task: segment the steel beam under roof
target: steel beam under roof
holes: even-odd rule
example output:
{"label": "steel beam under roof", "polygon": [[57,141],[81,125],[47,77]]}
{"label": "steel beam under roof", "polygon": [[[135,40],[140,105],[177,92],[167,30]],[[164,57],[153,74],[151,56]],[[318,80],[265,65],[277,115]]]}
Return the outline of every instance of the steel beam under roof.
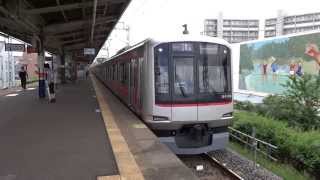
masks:
{"label": "steel beam under roof", "polygon": [[[69,10],[88,7],[92,7],[93,5],[92,1],[88,1],[90,2],[82,2],[78,3],[66,4],[58,6],[52,6],[40,8],[29,9],[23,10],[23,13],[32,15],[39,14],[43,14],[48,13],[57,12],[61,10]],[[129,0],[99,0],[98,2],[99,4],[97,5],[102,5],[107,3],[118,4],[125,3],[129,3]]]}
{"label": "steel beam under roof", "polygon": [[[67,51],[78,51],[86,47],[96,48],[96,53],[102,46],[126,8],[129,4],[130,0],[47,0],[43,1],[35,0],[12,0],[10,1],[1,1],[0,10],[0,32],[13,36],[29,43],[31,43],[33,37],[44,37],[44,47],[53,51],[58,52],[65,47]],[[89,61],[93,60],[94,56],[89,58]],[[94,2],[96,1],[96,8]]]}
{"label": "steel beam under roof", "polygon": [[[66,23],[52,24],[44,27],[43,30],[44,32],[49,34],[62,32],[74,30],[81,29],[82,26],[87,23],[92,23],[91,21],[87,20],[80,20],[76,21],[70,21]],[[103,17],[105,18],[100,18],[96,19],[95,25],[96,24],[106,24],[112,22],[116,22],[118,19],[115,17]]]}

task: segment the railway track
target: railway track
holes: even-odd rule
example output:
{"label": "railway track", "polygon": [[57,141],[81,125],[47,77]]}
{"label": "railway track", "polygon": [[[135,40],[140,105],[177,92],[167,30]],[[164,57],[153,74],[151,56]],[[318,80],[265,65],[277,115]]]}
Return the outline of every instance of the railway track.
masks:
{"label": "railway track", "polygon": [[208,154],[201,154],[199,155],[183,155],[178,156],[185,164],[187,166],[202,180],[244,180],[241,177],[218,161],[218,160]]}
{"label": "railway track", "polygon": [[230,169],[228,168],[222,163],[215,158],[206,153],[204,154],[215,163],[224,171],[232,177],[232,179],[239,180],[244,180],[244,178],[243,178],[239,175]]}

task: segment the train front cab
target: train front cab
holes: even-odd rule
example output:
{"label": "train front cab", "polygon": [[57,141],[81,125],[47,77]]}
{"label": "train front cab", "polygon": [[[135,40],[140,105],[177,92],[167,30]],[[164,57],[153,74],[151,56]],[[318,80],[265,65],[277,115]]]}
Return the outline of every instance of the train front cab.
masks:
{"label": "train front cab", "polygon": [[160,44],[154,47],[154,84],[155,102],[153,110],[153,121],[152,125],[162,142],[166,144],[177,154],[197,154],[214,150],[225,148],[228,141],[228,136],[227,127],[231,123],[233,107],[232,102],[231,75],[231,61],[230,50],[227,46],[219,44],[203,42],[173,42]]}

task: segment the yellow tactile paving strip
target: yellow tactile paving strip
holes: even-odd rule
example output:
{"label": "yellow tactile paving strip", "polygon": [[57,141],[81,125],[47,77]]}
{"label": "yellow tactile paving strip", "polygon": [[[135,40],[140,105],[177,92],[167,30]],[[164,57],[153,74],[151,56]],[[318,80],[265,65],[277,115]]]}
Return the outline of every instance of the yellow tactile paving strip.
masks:
{"label": "yellow tactile paving strip", "polygon": [[113,152],[116,160],[120,175],[114,176],[101,176],[97,177],[97,180],[145,180],[136,162],[132,153],[131,153],[127,143],[122,135],[120,130],[117,125],[114,119],[113,113],[110,111],[109,106],[102,93],[101,90],[97,84],[97,79],[91,75],[92,80],[94,89],[95,89],[97,98],[100,108],[105,125],[107,133],[109,137]]}
{"label": "yellow tactile paving strip", "polygon": [[121,179],[119,175],[115,175],[113,176],[101,176],[97,177],[97,180],[121,180]]}

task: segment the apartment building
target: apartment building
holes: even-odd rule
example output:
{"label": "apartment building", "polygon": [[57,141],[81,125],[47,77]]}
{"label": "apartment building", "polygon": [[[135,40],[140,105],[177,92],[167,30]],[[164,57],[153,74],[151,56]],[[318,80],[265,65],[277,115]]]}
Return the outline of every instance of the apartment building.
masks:
{"label": "apartment building", "polygon": [[231,43],[236,43],[251,40],[258,39],[259,35],[259,20],[255,19],[223,19],[221,15],[220,15],[218,19],[205,19],[204,24],[204,35],[208,35],[209,36],[222,38]]}
{"label": "apartment building", "polygon": [[290,34],[302,32],[313,30],[319,30],[320,28],[320,12],[314,13],[295,15],[286,16],[282,11],[279,11],[277,17],[275,18],[270,18],[265,20],[265,26],[264,37],[274,37],[276,36]]}

